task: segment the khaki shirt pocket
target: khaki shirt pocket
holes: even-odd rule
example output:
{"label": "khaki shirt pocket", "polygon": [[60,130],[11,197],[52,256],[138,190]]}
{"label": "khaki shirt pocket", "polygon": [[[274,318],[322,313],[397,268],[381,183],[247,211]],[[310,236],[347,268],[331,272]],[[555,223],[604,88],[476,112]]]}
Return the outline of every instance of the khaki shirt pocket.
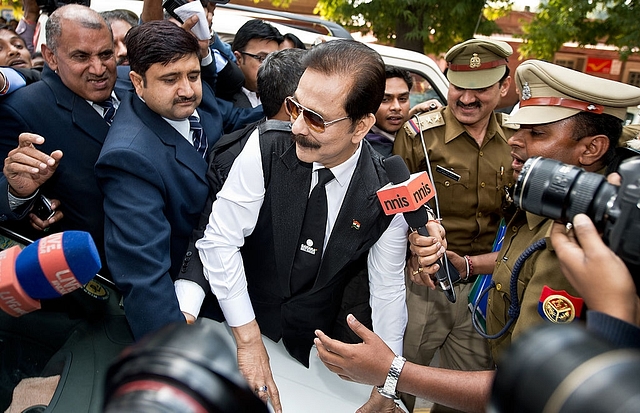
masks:
{"label": "khaki shirt pocket", "polygon": [[438,173],[434,174],[436,190],[441,209],[450,213],[464,213],[468,212],[470,201],[466,198],[470,198],[468,193],[469,187],[470,171],[467,169],[455,169],[454,172],[460,176],[460,180],[458,181]]}

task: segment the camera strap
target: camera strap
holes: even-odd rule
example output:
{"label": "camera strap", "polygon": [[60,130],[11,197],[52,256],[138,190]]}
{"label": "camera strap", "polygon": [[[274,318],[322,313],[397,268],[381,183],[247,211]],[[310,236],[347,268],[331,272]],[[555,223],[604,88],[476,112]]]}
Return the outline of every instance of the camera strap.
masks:
{"label": "camera strap", "polygon": [[475,330],[483,337],[487,339],[497,339],[504,335],[518,318],[520,313],[520,305],[517,293],[517,283],[521,269],[528,258],[535,252],[546,248],[546,239],[542,238],[531,245],[519,256],[513,268],[510,280],[510,303],[508,311],[509,318],[502,329],[496,334],[490,335],[485,332],[478,323],[477,317],[474,316],[483,297],[493,288],[495,288],[495,281],[481,292],[476,302],[473,306],[472,313],[472,323]]}

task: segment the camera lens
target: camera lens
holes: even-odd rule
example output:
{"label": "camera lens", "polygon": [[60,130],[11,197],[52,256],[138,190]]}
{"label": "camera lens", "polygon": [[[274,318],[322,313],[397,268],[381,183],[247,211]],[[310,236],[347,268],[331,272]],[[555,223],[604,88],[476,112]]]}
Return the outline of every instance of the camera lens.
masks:
{"label": "camera lens", "polygon": [[640,381],[640,351],[633,349],[617,349],[608,343],[590,334],[579,325],[547,325],[529,329],[519,337],[501,358],[493,386],[490,404],[488,411],[492,413],[512,412],[527,413],[552,412],[575,413],[582,412],[617,413],[637,411],[640,400],[638,385]]}
{"label": "camera lens", "polygon": [[234,355],[224,340],[209,320],[199,320],[194,324],[175,323],[144,339],[135,345],[124,350],[117,361],[110,367],[107,374],[105,398],[105,412],[110,413],[156,412],[179,413],[211,412],[220,413],[244,412],[253,413],[268,413],[266,405],[254,394],[238,371]]}
{"label": "camera lens", "polygon": [[566,222],[570,222],[577,213],[586,213],[597,225],[606,219],[607,212],[610,206],[610,201],[615,198],[617,191],[616,187],[607,183],[605,178],[600,174],[585,172],[583,169],[554,160],[538,157],[534,157],[527,160],[518,177],[514,190],[514,200],[517,206],[522,209],[538,215]]}

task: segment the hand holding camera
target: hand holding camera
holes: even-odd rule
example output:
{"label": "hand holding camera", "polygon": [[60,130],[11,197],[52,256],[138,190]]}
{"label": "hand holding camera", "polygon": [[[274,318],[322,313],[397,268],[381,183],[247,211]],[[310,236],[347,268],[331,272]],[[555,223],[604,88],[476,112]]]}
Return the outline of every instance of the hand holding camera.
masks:
{"label": "hand holding camera", "polygon": [[573,229],[568,231],[562,223],[555,222],[552,229],[551,238],[552,243],[560,262],[561,269],[564,275],[584,299],[590,310],[598,311],[632,324],[639,324],[638,316],[640,308],[640,300],[637,294],[633,279],[624,262],[605,245],[591,220],[585,214],[577,214],[573,220]]}

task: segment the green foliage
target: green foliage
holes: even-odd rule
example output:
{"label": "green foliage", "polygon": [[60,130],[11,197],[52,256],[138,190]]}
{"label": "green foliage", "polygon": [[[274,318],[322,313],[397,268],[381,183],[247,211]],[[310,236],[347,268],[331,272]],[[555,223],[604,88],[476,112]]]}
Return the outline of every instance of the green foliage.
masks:
{"label": "green foliage", "polygon": [[493,20],[505,13],[513,0],[499,0],[492,2],[493,7],[488,6],[486,0],[461,0],[453,1],[431,0],[319,0],[316,11],[322,16],[335,21],[354,31],[359,31],[364,34],[372,32],[380,41],[426,53],[438,54],[447,51],[452,45],[470,38],[475,34],[489,35],[500,31]]}
{"label": "green foliage", "polygon": [[582,46],[604,43],[618,48],[622,58],[626,58],[632,53],[637,53],[640,46],[640,11],[635,0],[601,2],[592,0],[550,0],[541,5],[535,18],[528,24],[523,25],[523,37],[525,41],[519,50],[523,58],[532,57],[547,60],[552,60],[554,55],[562,46],[566,42],[575,42]]}

